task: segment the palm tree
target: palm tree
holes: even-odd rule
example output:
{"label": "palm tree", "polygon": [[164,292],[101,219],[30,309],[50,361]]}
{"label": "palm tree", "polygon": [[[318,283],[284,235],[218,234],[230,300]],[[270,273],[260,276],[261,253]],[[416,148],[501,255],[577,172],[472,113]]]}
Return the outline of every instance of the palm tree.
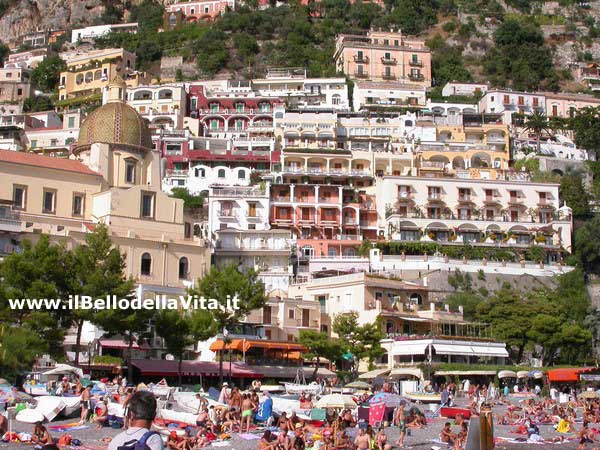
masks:
{"label": "palm tree", "polygon": [[540,143],[541,135],[544,131],[551,135],[551,128],[549,124],[547,116],[539,111],[536,111],[528,117],[524,125],[526,131],[530,131],[534,133],[536,137],[537,147],[537,153],[541,152],[540,151]]}

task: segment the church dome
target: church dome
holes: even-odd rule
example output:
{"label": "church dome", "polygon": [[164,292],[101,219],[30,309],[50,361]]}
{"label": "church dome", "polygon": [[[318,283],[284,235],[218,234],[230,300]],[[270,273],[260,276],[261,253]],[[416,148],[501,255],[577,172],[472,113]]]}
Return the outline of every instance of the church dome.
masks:
{"label": "church dome", "polygon": [[138,113],[135,109],[123,102],[112,102],[104,105],[95,110],[85,119],[80,128],[76,151],[95,143],[103,143],[147,149],[151,149],[153,146],[149,129],[145,121]]}

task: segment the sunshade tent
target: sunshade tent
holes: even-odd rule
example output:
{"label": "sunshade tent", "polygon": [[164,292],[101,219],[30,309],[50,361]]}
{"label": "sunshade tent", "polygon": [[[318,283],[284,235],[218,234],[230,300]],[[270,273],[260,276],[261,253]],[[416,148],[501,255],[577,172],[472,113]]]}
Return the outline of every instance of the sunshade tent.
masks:
{"label": "sunshade tent", "polygon": [[355,381],[345,385],[346,388],[359,389],[370,389],[371,387],[372,386],[368,383],[363,381]]}
{"label": "sunshade tent", "polygon": [[44,372],[44,375],[65,375],[74,374],[81,378],[83,377],[83,373],[82,369],[65,364],[58,364],[53,368],[48,371]]}
{"label": "sunshade tent", "polygon": [[348,409],[353,409],[357,408],[357,404],[350,397],[339,394],[330,394],[322,397],[315,403],[314,408],[325,408]]}
{"label": "sunshade tent", "polygon": [[359,375],[358,379],[366,379],[368,380],[383,376],[388,374],[391,370],[392,369],[377,369],[372,371]]}
{"label": "sunshade tent", "polygon": [[44,415],[40,412],[34,409],[24,409],[17,414],[15,419],[20,422],[25,423],[34,424],[32,423],[42,422],[46,419]]}
{"label": "sunshade tent", "polygon": [[517,374],[515,372],[508,370],[503,370],[498,373],[498,377],[499,379],[506,378],[517,378]]}
{"label": "sunshade tent", "polygon": [[527,371],[518,371],[516,375],[518,376],[516,377],[520,379],[529,378],[529,372]]}
{"label": "sunshade tent", "polygon": [[596,391],[584,391],[578,395],[578,398],[583,399],[596,399],[600,398],[600,393]]}

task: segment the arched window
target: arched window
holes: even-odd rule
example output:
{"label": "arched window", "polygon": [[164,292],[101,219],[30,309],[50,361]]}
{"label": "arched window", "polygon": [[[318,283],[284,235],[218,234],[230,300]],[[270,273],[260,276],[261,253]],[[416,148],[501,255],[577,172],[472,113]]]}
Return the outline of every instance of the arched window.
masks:
{"label": "arched window", "polygon": [[336,94],[332,96],[332,104],[335,105],[339,105],[341,101],[341,96],[337,94]]}
{"label": "arched window", "polygon": [[195,168],[195,177],[198,177],[205,178],[205,169],[203,168]]}
{"label": "arched window", "polygon": [[244,170],[243,169],[239,169],[241,170],[238,170],[238,179],[245,179],[245,175],[246,175]]}
{"label": "arched window", "polygon": [[333,257],[337,256],[337,252],[336,248],[332,247],[329,247],[328,250],[328,255],[329,257]]}
{"label": "arched window", "polygon": [[141,257],[141,266],[140,271],[142,275],[150,275],[151,273],[152,259],[149,253],[143,253]]}
{"label": "arched window", "polygon": [[225,178],[225,169],[219,169],[218,172],[218,178]]}
{"label": "arched window", "polygon": [[185,279],[188,277],[189,269],[189,262],[187,258],[188,257],[181,257],[179,260],[179,278],[181,279]]}
{"label": "arched window", "polygon": [[410,302],[414,304],[421,305],[423,304],[422,298],[420,294],[417,294],[415,293],[410,296]]}

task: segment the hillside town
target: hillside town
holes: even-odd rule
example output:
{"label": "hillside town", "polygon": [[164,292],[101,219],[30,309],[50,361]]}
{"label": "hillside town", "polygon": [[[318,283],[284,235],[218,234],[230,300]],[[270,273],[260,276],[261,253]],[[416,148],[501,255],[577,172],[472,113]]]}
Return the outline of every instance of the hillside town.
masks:
{"label": "hillside town", "polygon": [[[501,426],[525,426],[525,437],[532,440],[531,424],[511,415],[514,400],[525,419],[556,416],[556,429],[570,425],[570,433],[588,433],[574,422],[578,407],[597,418],[599,321],[597,282],[599,243],[597,153],[600,143],[600,70],[596,62],[575,61],[565,69],[581,89],[518,90],[495,81],[440,81],[429,40],[392,27],[337,33],[332,40],[331,73],[320,77],[309,67],[273,64],[260,73],[218,72],[209,77],[184,75],[186,64],[181,57],[163,55],[159,65],[140,61],[140,52],[115,45],[143,32],[144,22],[123,22],[30,32],[10,40],[0,73],[0,225],[1,370],[9,395],[14,384],[27,395],[59,398],[74,388],[73,411],[85,411],[93,393],[98,427],[129,417],[124,401],[150,389],[163,415],[152,426],[166,437],[168,449],[203,448],[223,434],[243,433],[247,409],[261,432],[259,449],[291,450],[292,442],[275,446],[259,424],[308,433],[301,445],[365,449],[360,421],[398,426],[397,447],[403,447],[404,402],[436,403],[460,425],[465,415],[491,418]],[[103,298],[112,295],[142,300],[179,299],[173,311],[45,311],[42,303],[13,305],[13,300],[81,295]],[[241,6],[234,0],[203,0],[165,4],[158,33],[219,22]],[[188,295],[240,301],[240,310],[189,311],[181,304]],[[335,409],[352,436],[352,444],[338,441],[338,419],[332,416],[331,442],[320,436],[315,420],[327,429],[330,409]],[[466,428],[455,434],[440,424],[440,442],[426,440],[450,448],[468,448]],[[410,421],[418,431],[440,415],[439,409],[414,413]],[[379,420],[360,410],[372,395],[385,403]],[[332,5],[300,2],[315,20],[325,19]],[[22,423],[53,421],[38,405]],[[294,423],[280,420],[284,411],[302,417]],[[245,393],[235,401],[236,388],[255,390],[256,399]],[[564,444],[570,440],[552,431],[545,437]],[[382,427],[377,437],[380,450],[388,450]],[[100,448],[122,448],[99,436]],[[257,11],[282,6],[260,0]],[[181,423],[201,427],[193,437]],[[71,403],[57,399],[65,416]],[[326,404],[336,394],[345,402]],[[314,420],[318,408],[329,411]]]}

